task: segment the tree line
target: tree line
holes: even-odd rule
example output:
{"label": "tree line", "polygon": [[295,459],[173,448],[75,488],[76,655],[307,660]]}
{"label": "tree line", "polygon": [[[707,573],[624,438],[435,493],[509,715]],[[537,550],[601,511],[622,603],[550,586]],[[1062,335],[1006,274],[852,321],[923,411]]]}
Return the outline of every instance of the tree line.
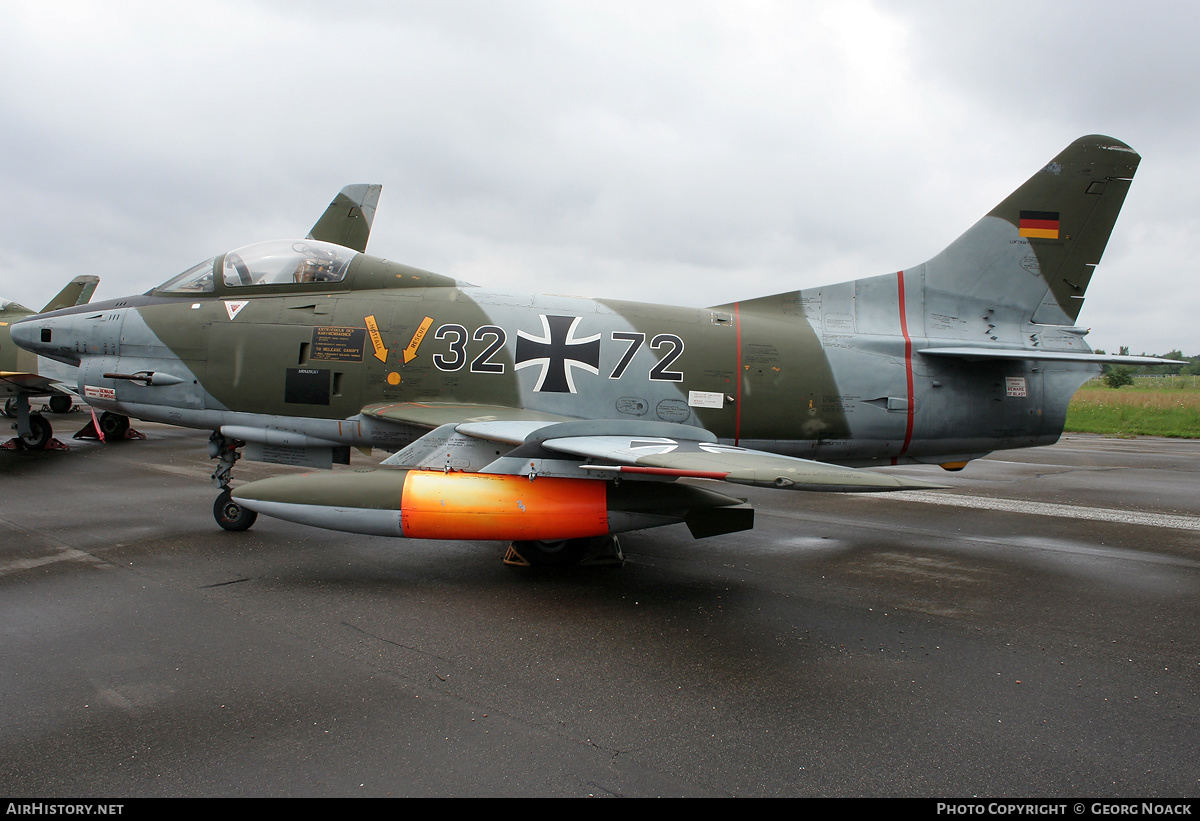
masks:
{"label": "tree line", "polygon": [[[1149,375],[1162,376],[1185,375],[1200,375],[1200,355],[1185,356],[1180,349],[1176,349],[1164,354],[1140,354],[1144,356],[1152,356],[1167,359],[1180,360],[1180,365],[1138,366],[1127,366],[1108,364],[1102,364],[1102,378],[1109,387],[1116,388],[1131,384],[1134,376]],[[1120,346],[1118,355],[1130,355],[1129,346]],[[1103,354],[1108,353],[1101,349],[1095,349],[1094,353]]]}

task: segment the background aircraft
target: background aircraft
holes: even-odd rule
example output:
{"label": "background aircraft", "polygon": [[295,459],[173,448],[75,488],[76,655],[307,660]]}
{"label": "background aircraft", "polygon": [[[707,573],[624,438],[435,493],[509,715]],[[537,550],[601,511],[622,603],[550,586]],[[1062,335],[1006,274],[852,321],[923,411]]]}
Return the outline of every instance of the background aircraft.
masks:
{"label": "background aircraft", "polygon": [[[13,329],[18,343],[45,356],[80,364],[80,391],[90,404],[135,417],[212,430],[210,453],[217,460],[215,517],[227,530],[249,527],[257,513],[354,532],[425,538],[508,540],[530,562],[566,562],[615,546],[614,533],[684,521],[697,538],[749,528],[754,514],[740,499],[680,478],[806,490],[871,491],[931,486],[918,480],[857,469],[862,466],[932,463],[954,471],[992,450],[1051,444],[1062,431],[1068,400],[1103,362],[1147,363],[1161,360],[1092,354],[1074,323],[1140,158],[1120,140],[1094,135],[1075,141],[935,258],[901,272],[702,309],[495,291],[364,254],[380,187],[350,185],[334,200],[306,239],[259,243],[204,261],[145,294],[26,320]],[[230,471],[244,446],[247,458],[318,467],[348,462],[352,445],[397,451],[379,469],[284,476],[230,489]]]}
{"label": "background aircraft", "polygon": [[[36,313],[15,302],[0,299],[0,397],[4,402],[4,415],[17,419],[18,440],[25,448],[42,450],[51,440],[53,433],[51,424],[40,414],[31,412],[29,399],[45,397],[52,413],[64,413],[70,410],[76,395],[63,385],[67,374],[51,375],[39,375],[37,356],[21,349],[13,343],[10,333],[11,324]],[[45,313],[88,303],[100,280],[97,276],[83,275],[75,278],[41,310]]]}

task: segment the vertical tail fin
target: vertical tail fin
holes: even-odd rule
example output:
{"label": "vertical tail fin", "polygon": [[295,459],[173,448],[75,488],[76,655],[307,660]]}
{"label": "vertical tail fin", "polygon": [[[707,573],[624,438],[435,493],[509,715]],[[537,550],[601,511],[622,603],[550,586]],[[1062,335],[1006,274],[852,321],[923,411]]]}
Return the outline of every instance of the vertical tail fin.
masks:
{"label": "vertical tail fin", "polygon": [[1127,145],[1107,136],[1089,135],[1074,142],[924,267],[926,290],[975,299],[1018,310],[1039,324],[1071,325],[1075,322],[1094,268],[1100,259],[1141,157]]}
{"label": "vertical tail fin", "polygon": [[42,308],[40,314],[69,307],[86,304],[90,299],[97,287],[100,277],[93,275],[82,275],[75,278]]}
{"label": "vertical tail fin", "polygon": [[330,204],[309,233],[308,238],[329,242],[361,252],[365,252],[382,186],[378,184],[355,184],[344,187]]}

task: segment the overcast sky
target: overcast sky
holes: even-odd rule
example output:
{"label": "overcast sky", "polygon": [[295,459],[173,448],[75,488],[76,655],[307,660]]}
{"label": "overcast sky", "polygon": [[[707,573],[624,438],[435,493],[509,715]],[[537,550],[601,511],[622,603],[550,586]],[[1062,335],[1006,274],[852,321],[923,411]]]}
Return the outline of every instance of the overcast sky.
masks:
{"label": "overcast sky", "polygon": [[0,237],[0,295],[39,309],[72,275],[99,274],[98,300],[143,292],[202,259],[251,242],[305,234],[337,190],[347,183],[378,182],[385,186],[368,251],[495,289],[532,290],[702,306],[895,271],[933,256],[1074,139],[1089,132],[1116,136],[1144,157],[1079,319],[1095,348],[1200,354],[1199,196],[1189,181],[1200,166],[1200,2],[1168,2],[734,2],[503,2],[161,2],[0,0]]}

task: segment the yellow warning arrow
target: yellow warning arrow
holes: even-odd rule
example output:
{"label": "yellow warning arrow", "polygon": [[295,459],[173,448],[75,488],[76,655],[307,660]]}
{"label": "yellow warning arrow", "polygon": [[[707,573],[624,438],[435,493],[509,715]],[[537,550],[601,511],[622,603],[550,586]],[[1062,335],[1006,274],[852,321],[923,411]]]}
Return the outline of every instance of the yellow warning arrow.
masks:
{"label": "yellow warning arrow", "polygon": [[425,316],[406,348],[403,351],[403,359],[406,364],[412,361],[417,355],[417,351],[427,331],[431,325],[433,320],[431,317]]}
{"label": "yellow warning arrow", "polygon": [[374,350],[374,356],[382,362],[386,362],[389,351],[384,345],[374,315],[366,316],[364,321]]}

